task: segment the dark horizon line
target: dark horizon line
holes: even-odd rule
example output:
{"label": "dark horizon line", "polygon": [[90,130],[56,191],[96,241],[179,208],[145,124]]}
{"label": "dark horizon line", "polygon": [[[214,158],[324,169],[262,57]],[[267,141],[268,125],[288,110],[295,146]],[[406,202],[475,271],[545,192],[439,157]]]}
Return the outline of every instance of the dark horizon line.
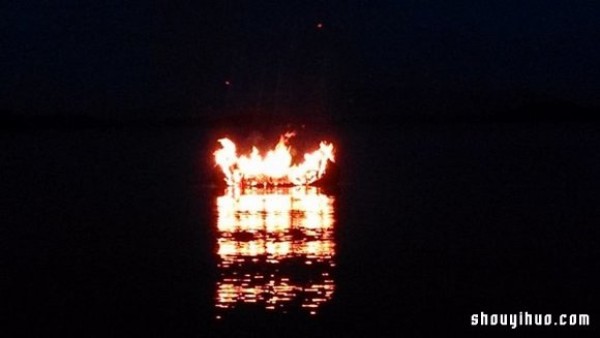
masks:
{"label": "dark horizon line", "polygon": [[[513,109],[486,107],[476,110],[482,113],[435,109],[429,109],[415,114],[416,108],[405,110],[401,107],[384,110],[373,109],[372,111],[366,111],[365,107],[345,110],[355,112],[344,114],[318,113],[302,114],[286,114],[271,112],[264,110],[250,110],[243,112],[235,110],[219,115],[181,115],[169,117],[157,116],[138,118],[125,118],[103,117],[92,114],[70,113],[56,113],[40,115],[32,115],[16,114],[5,110],[0,118],[0,129],[77,129],[183,127],[224,127],[243,124],[252,127],[269,124],[349,125],[358,124],[442,124],[465,123],[524,123],[547,122],[600,122],[600,109],[596,108],[583,107],[571,102],[555,101],[557,102],[529,103],[523,104]],[[397,111],[403,111],[404,116],[398,116]]]}

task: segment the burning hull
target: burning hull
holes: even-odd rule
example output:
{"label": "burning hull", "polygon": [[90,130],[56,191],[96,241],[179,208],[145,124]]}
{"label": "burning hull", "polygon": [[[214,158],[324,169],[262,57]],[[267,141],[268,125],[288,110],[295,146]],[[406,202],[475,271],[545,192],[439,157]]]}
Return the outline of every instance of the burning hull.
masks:
{"label": "burning hull", "polygon": [[[216,165],[220,168],[224,176],[223,181],[230,186],[256,187],[279,186],[285,187],[290,186],[317,185],[327,182],[330,184],[337,179],[337,169],[334,165],[333,144],[324,141],[320,142],[318,149],[305,153],[301,160],[293,158],[291,148],[288,142],[295,133],[287,133],[282,136],[276,146],[272,149],[262,153],[254,146],[249,154],[238,155],[236,144],[227,138],[219,139],[221,148],[214,152]],[[326,180],[326,176],[333,176]]]}
{"label": "burning hull", "polygon": [[299,186],[331,187],[333,187],[339,183],[340,171],[340,167],[335,163],[330,163],[327,168],[326,174],[319,178],[309,183],[301,184],[297,184],[285,179],[272,179],[268,177],[255,178],[247,179],[242,177],[238,182],[231,184],[225,180],[221,174],[212,175],[211,181],[218,186],[227,186],[245,188],[271,188],[276,187],[289,188]]}

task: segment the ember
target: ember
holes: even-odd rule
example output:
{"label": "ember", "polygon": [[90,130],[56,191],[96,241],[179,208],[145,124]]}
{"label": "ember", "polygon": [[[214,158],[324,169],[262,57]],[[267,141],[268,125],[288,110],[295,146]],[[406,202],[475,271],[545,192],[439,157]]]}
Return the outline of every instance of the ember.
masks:
{"label": "ember", "polygon": [[225,176],[225,182],[231,186],[244,185],[248,186],[267,185],[309,185],[320,179],[325,173],[329,161],[334,162],[333,144],[322,141],[317,150],[304,154],[302,163],[294,163],[288,140],[296,134],[288,133],[282,135],[275,148],[267,151],[264,155],[255,146],[249,154],[238,155],[236,144],[229,139],[223,138],[219,140],[221,148],[214,152],[215,160]]}

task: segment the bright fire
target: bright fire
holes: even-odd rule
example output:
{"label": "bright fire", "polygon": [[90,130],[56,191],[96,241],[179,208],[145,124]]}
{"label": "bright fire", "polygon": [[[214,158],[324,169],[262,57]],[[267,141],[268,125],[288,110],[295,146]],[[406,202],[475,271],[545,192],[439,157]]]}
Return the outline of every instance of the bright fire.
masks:
{"label": "bright fire", "polygon": [[219,140],[221,148],[214,152],[216,164],[220,167],[225,176],[225,181],[229,186],[244,185],[254,186],[259,185],[308,185],[318,180],[324,175],[329,161],[334,162],[333,145],[324,141],[320,142],[319,149],[309,153],[305,153],[301,163],[295,163],[287,141],[296,134],[292,132],[282,135],[275,148],[264,152],[259,151],[255,146],[249,154],[238,155],[236,144],[226,137]]}

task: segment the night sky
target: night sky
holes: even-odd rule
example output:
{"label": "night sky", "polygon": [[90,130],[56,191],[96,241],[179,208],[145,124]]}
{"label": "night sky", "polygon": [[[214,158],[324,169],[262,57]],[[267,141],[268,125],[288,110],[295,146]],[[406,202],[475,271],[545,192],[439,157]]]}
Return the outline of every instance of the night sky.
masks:
{"label": "night sky", "polygon": [[18,116],[82,115],[114,119],[134,119],[176,117],[202,117],[248,111],[273,112],[286,115],[323,114],[340,118],[365,116],[373,112],[402,116],[429,115],[476,115],[517,108],[530,102],[565,102],[579,107],[595,109],[600,106],[600,66],[600,5],[593,1],[499,1],[455,2],[409,1],[170,1],[159,4],[146,2],[137,7],[118,1],[15,1],[1,5],[1,27],[0,111]]}

